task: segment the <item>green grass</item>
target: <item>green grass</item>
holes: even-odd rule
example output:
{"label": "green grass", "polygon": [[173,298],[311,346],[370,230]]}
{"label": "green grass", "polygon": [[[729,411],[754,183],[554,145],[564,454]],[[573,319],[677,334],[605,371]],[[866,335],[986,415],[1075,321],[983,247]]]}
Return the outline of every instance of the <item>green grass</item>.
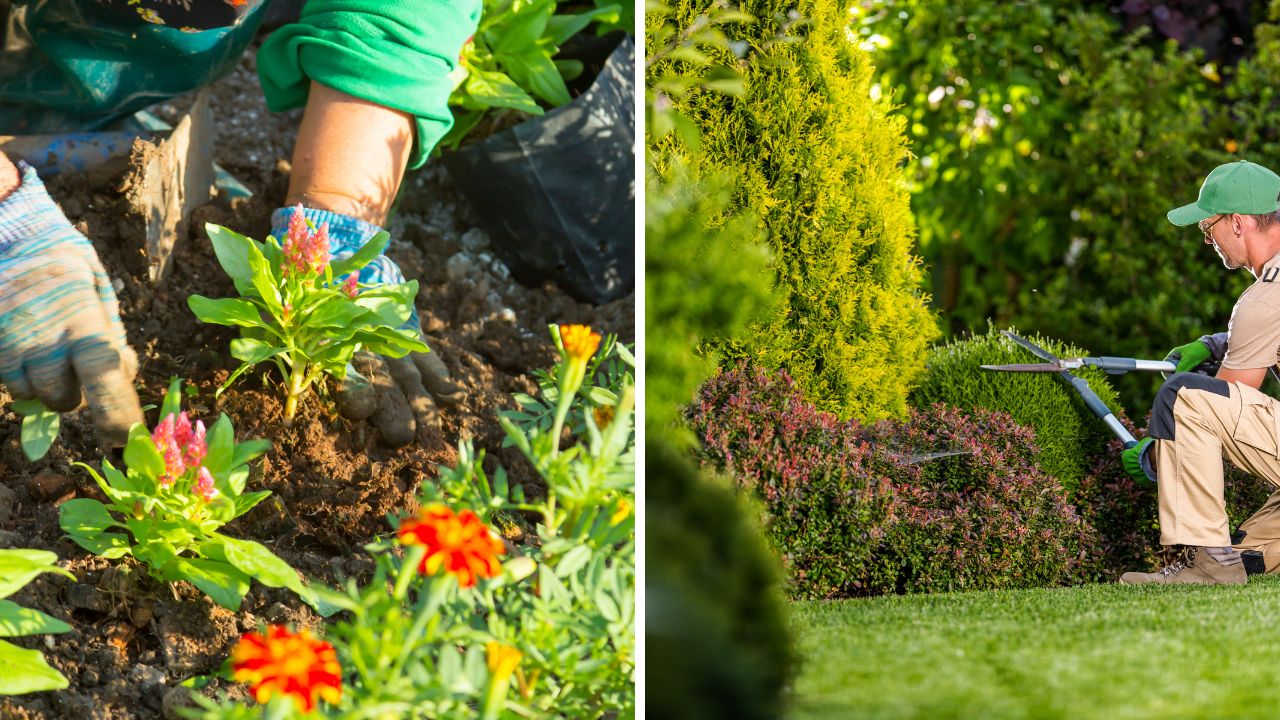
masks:
{"label": "green grass", "polygon": [[802,661],[788,718],[982,718],[1161,719],[1280,718],[1280,577],[1255,577],[1244,587],[1167,587],[1103,585],[1053,589],[981,592],[793,604],[791,623]]}

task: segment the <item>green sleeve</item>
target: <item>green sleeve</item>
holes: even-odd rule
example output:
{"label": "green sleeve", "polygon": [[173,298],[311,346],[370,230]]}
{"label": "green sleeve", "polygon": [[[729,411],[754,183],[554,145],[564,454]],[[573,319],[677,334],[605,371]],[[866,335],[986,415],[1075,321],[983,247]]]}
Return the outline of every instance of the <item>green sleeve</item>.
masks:
{"label": "green sleeve", "polygon": [[296,23],[283,26],[270,35],[258,52],[258,71],[267,103],[272,112],[304,106],[311,79],[356,97],[414,115],[417,132],[410,168],[420,167],[453,123],[447,100],[454,86],[449,74],[456,68],[462,44],[475,33],[481,10],[481,0],[400,0],[393,2],[366,0],[309,0]]}

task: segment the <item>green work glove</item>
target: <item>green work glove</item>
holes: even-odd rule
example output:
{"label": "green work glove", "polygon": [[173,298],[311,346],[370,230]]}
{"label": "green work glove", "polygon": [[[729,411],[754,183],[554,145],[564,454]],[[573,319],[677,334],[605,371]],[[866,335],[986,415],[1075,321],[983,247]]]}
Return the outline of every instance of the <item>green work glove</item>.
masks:
{"label": "green work glove", "polygon": [[1155,439],[1148,437],[1142,439],[1135,445],[1122,451],[1121,456],[1122,465],[1129,476],[1139,482],[1147,481],[1154,482],[1157,478],[1150,461],[1149,450]]}
{"label": "green work glove", "polygon": [[1192,372],[1207,362],[1213,359],[1213,355],[1210,349],[1205,343],[1198,339],[1187,344],[1173,348],[1163,360],[1176,363],[1175,372]]}

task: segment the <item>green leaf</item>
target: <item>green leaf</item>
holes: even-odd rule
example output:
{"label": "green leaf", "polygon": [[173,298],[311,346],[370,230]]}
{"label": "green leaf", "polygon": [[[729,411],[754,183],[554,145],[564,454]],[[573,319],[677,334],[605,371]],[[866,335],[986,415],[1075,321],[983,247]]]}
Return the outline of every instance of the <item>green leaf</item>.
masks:
{"label": "green leaf", "polygon": [[233,501],[234,505],[233,517],[238,517],[244,514],[254,507],[271,494],[271,491],[256,491],[235,496]]}
{"label": "green leaf", "polygon": [[186,580],[204,592],[216,603],[233,611],[238,611],[244,595],[249,590],[249,577],[239,569],[227,563],[203,558],[190,558],[176,557],[165,566],[163,574],[167,580]]}
{"label": "green leaf", "polygon": [[281,353],[285,352],[286,348],[274,346],[263,341],[249,338],[238,338],[231,341],[230,346],[231,355],[249,365],[254,365]]}
{"label": "green leaf", "polygon": [[358,298],[355,303],[358,307],[373,312],[382,323],[396,329],[404,324],[410,316],[411,312],[410,306],[402,300],[392,297],[367,296]]}
{"label": "green leaf", "polygon": [[238,468],[246,464],[271,449],[272,444],[269,440],[263,439],[253,439],[235,445],[231,464],[231,468]]}
{"label": "green leaf", "polygon": [[383,327],[370,330],[363,330],[354,334],[353,338],[362,344],[364,348],[372,352],[394,358],[402,357],[410,352],[423,352],[427,350],[426,345],[410,335],[417,335],[411,331],[399,331]]}
{"label": "green leaf", "polygon": [[299,597],[310,604],[323,616],[329,616],[340,609],[320,601],[301,580],[297,571],[263,545],[254,541],[219,536],[218,540],[221,544],[226,560],[245,573],[270,587],[285,587],[297,593]]}
{"label": "green leaf", "polygon": [[13,637],[36,634],[63,633],[72,630],[69,625],[40,611],[20,606],[8,600],[0,600],[0,637]]}
{"label": "green leaf", "polygon": [[248,301],[238,298],[229,298],[211,299],[195,294],[188,296],[188,304],[193,313],[203,322],[222,325],[248,327],[265,327],[258,308]]}
{"label": "green leaf", "polygon": [[20,439],[22,449],[27,458],[32,461],[40,460],[48,451],[58,435],[60,426],[60,415],[52,410],[44,409],[42,411],[25,415],[21,424]]}
{"label": "green leaf", "polygon": [[316,309],[303,320],[303,326],[309,329],[332,328],[345,328],[365,314],[367,309],[344,297],[337,297],[326,302]]}
{"label": "green leaf", "polygon": [[389,233],[382,231],[376,234],[358,250],[354,254],[347,258],[331,262],[330,267],[335,278],[339,278],[353,272],[358,271],[384,252],[389,242]]}
{"label": "green leaf", "polygon": [[74,575],[67,571],[54,565],[58,557],[53,552],[29,549],[0,549],[0,598],[7,597],[40,574],[50,572],[74,579]]}
{"label": "green leaf", "polygon": [[587,562],[591,559],[591,551],[589,547],[584,545],[579,545],[574,547],[562,556],[560,560],[555,566],[556,573],[562,578],[566,578],[572,575],[585,566]]}
{"label": "green leaf", "polygon": [[251,281],[258,294],[267,306],[270,312],[278,318],[282,315],[282,300],[278,285],[279,280],[273,272],[269,262],[257,247],[251,247],[248,256],[249,264],[252,271]]}
{"label": "green leaf", "polygon": [[509,20],[495,27],[487,36],[490,41],[490,47],[496,54],[500,52],[518,53],[530,48],[542,37],[556,6],[555,0],[535,0],[516,9]]}
{"label": "green leaf", "polygon": [[562,45],[571,37],[587,27],[595,18],[603,18],[616,17],[620,10],[620,5],[606,5],[584,13],[571,15],[557,14],[548,21],[545,35],[553,45],[558,46]]}
{"label": "green leaf", "polygon": [[221,226],[206,222],[205,229],[209,236],[219,263],[227,274],[235,280],[249,281],[252,275],[252,270],[248,258],[249,252],[255,245],[254,241],[247,237]]}
{"label": "green leaf", "polygon": [[206,437],[207,453],[203,463],[214,476],[220,476],[231,469],[235,444],[232,424],[228,416],[224,412],[208,431]]}
{"label": "green leaf", "polygon": [[571,99],[563,78],[552,60],[536,48],[519,55],[508,57],[499,56],[499,61],[507,60],[505,66],[511,78],[520,85],[528,90],[535,96],[556,107],[569,103]]}
{"label": "green leaf", "polygon": [[[182,390],[181,392],[181,379],[177,377],[173,377],[161,405],[159,419],[162,421],[170,415],[179,415],[181,411]],[[189,300],[195,296],[189,296]]]}
{"label": "green leaf", "polygon": [[14,412],[24,416],[37,413],[42,412],[47,410],[46,406],[38,399],[22,399],[12,401],[9,408]]}
{"label": "green leaf", "polygon": [[124,459],[127,467],[148,477],[157,478],[165,472],[165,466],[163,457],[152,439],[151,435],[141,423],[135,423],[130,429],[126,446],[124,452]]}
{"label": "green leaf", "polygon": [[65,689],[69,684],[66,678],[56,670],[49,666],[40,652],[19,648],[5,641],[0,641],[0,667],[4,667],[4,672],[0,673],[0,695],[16,695],[44,691]]}
{"label": "green leaf", "polygon": [[476,68],[468,77],[465,83],[465,89],[471,97],[487,107],[500,107],[518,110],[534,115],[541,115],[545,112],[532,98],[506,75],[500,72],[483,70]]}
{"label": "green leaf", "polygon": [[107,507],[97,500],[89,498],[75,498],[60,505],[59,524],[62,530],[74,536],[86,536],[101,533],[112,527],[121,526],[111,515]]}

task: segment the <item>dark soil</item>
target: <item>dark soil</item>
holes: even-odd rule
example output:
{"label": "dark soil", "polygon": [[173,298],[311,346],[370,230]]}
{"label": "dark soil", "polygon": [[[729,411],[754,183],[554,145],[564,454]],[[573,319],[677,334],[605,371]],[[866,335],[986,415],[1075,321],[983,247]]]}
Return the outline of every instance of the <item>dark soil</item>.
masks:
{"label": "dark soil", "polygon": [[[224,529],[230,535],[260,540],[308,576],[329,584],[367,572],[371,566],[361,547],[377,534],[391,531],[385,515],[412,512],[420,488],[438,475],[438,465],[454,463],[458,439],[469,437],[536,495],[541,488],[519,454],[504,448],[495,412],[512,407],[511,392],[533,392],[532,371],[549,366],[556,356],[545,327],[554,322],[586,323],[634,343],[634,295],[598,308],[580,303],[551,286],[530,290],[513,282],[506,267],[488,252],[488,241],[453,190],[443,169],[434,163],[407,178],[392,232],[390,255],[422,288],[417,302],[428,343],[470,393],[459,406],[442,409],[444,430],[402,449],[383,446],[374,427],[340,418],[327,396],[309,395],[291,428],[283,425],[280,379],[267,364],[243,377],[217,401],[213,393],[238,363],[227,352],[233,329],[200,324],[186,307],[188,294],[227,298],[235,291],[217,263],[202,226],[208,220],[260,238],[268,232],[269,213],[283,202],[297,112],[273,116],[264,109],[249,55],[236,73],[214,86],[220,117],[216,160],[256,193],[249,200],[217,201],[197,211],[189,236],[177,246],[169,275],[159,288],[150,287],[140,258],[142,219],[129,212],[120,187],[127,167],[50,179],[49,189],[71,219],[90,237],[116,286],[129,339],[141,359],[137,385],[143,404],[159,404],[171,376],[185,377],[199,389],[185,407],[208,425],[222,412],[231,417],[238,439],[270,438],[274,448],[255,466],[248,489],[271,489],[273,497]],[[254,585],[239,613],[226,612],[187,584],[162,585],[132,560],[108,561],[93,557],[60,534],[57,506],[73,497],[102,497],[89,475],[70,466],[75,460],[97,465],[102,456],[86,412],[64,414],[59,442],[41,462],[29,463],[19,447],[19,417],[0,410],[0,547],[52,549],[78,580],[44,575],[10,598],[70,623],[71,633],[17,639],[16,644],[37,649],[71,681],[68,690],[0,699],[0,718],[126,719],[168,717],[187,691],[175,686],[189,677],[216,672],[240,633],[268,622],[314,627],[320,620],[290,592]],[[243,692],[218,680],[211,688]],[[158,114],[177,114],[178,102]]]}

